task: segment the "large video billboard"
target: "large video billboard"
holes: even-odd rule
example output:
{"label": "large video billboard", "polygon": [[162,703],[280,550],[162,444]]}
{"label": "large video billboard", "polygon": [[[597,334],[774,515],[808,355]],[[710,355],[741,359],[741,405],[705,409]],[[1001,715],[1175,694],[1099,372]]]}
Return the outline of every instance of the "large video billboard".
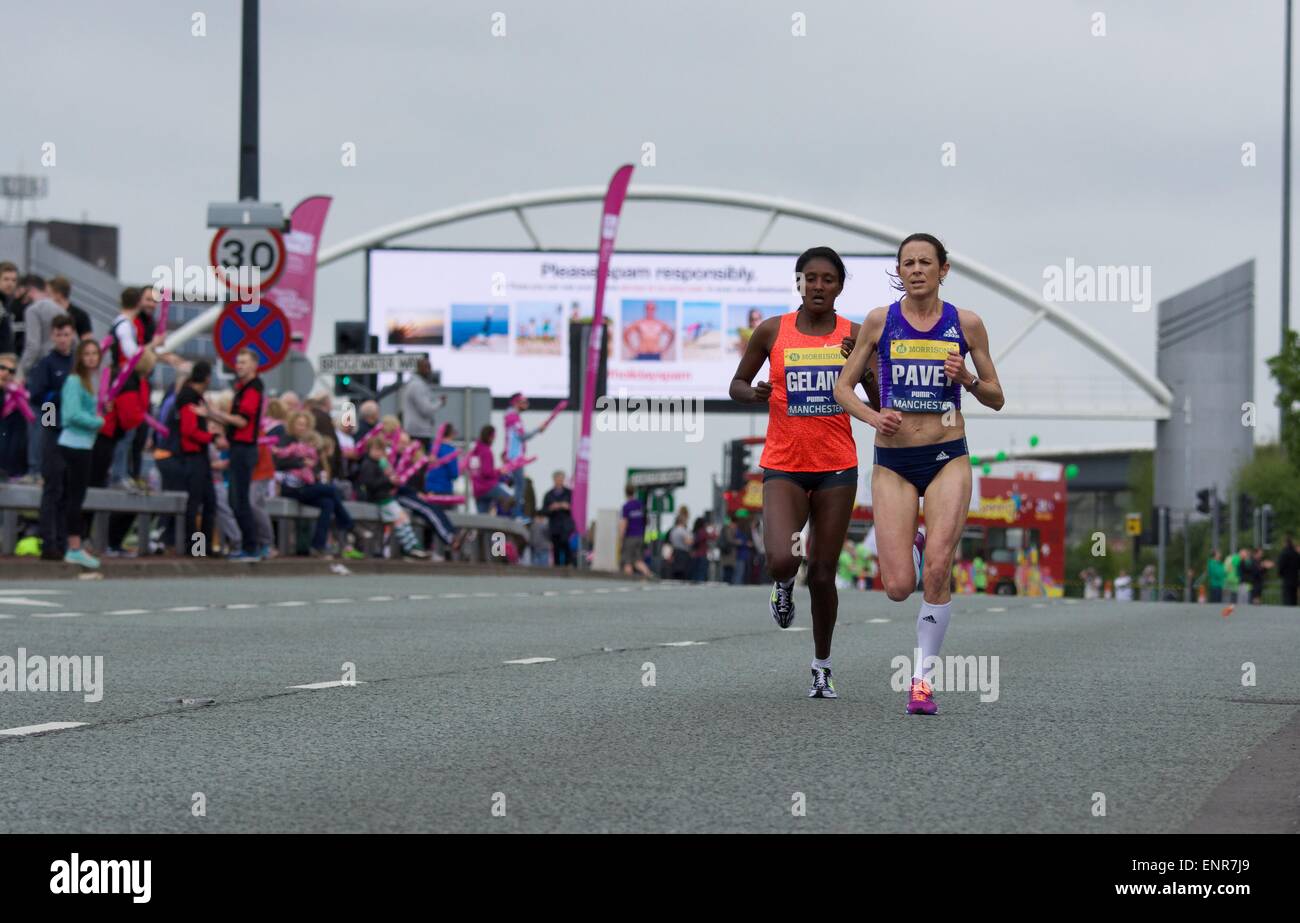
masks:
{"label": "large video billboard", "polygon": [[[428,352],[445,385],[489,387],[500,398],[519,390],[537,399],[568,397],[569,322],[592,314],[596,255],[588,252],[380,249],[369,251],[368,311],[370,331],[379,338],[381,351],[408,349]],[[800,302],[794,283],[794,255],[627,252],[613,255],[604,311],[612,326],[607,389],[639,396],[726,399],[735,367],[752,331],[762,319],[794,310]],[[849,279],[837,303],[838,312],[859,322],[871,308],[889,303],[897,297],[886,273],[894,267],[893,256],[845,256]]]}

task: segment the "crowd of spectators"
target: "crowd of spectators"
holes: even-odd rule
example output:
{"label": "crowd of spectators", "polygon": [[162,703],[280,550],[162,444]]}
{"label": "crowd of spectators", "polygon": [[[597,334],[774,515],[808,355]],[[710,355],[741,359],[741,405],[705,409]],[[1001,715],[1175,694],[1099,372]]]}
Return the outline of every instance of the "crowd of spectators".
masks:
{"label": "crowd of spectators", "polygon": [[[160,348],[166,336],[158,327],[158,297],[151,286],[127,287],[103,343],[98,342],[87,314],[71,305],[68,280],[21,276],[12,264],[0,265],[0,480],[40,486],[39,556],[97,569],[100,555],[122,558],[156,554],[258,560],[278,556],[268,502],[279,495],[320,511],[293,546],[295,552],[323,559],[357,559],[376,553],[442,561],[465,555],[470,535],[455,527],[448,511],[464,508],[456,483],[464,474],[474,495],[471,510],[520,519],[530,537],[505,548],[507,559],[536,565],[573,566],[581,552],[571,512],[572,494],[559,471],[539,507],[532,481],[524,475],[526,442],[540,430],[525,433],[519,413],[529,405],[522,395],[512,397],[505,450],[498,457],[490,425],[469,445],[451,424],[436,418],[446,399],[436,397],[433,373],[426,361],[399,394],[402,417],[382,416],[378,402],[367,401],[354,411],[337,410],[328,391],[270,394],[259,376],[257,355],[246,349],[236,357],[234,380],[223,386],[208,361],[190,362]],[[92,550],[84,498],[93,487],[139,492],[163,489],[187,494],[183,528],[177,532],[163,516],[142,536],[131,513],[111,513],[104,547]],[[376,544],[373,530],[353,521],[346,504],[357,499],[376,504],[387,541]],[[171,365],[174,374],[155,379],[159,364]]]}

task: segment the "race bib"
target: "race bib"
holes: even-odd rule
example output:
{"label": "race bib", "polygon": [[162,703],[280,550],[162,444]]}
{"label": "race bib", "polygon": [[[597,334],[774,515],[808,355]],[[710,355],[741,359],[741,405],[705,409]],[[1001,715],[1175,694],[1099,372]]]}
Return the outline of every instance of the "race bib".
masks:
{"label": "race bib", "polygon": [[957,343],[944,340],[910,339],[896,339],[890,343],[890,407],[903,411],[940,413],[948,409],[952,402],[945,392],[950,383],[944,371],[944,361],[949,353],[958,351]]}
{"label": "race bib", "polygon": [[844,410],[835,399],[833,389],[846,360],[838,347],[818,348],[785,348],[784,353],[784,369],[787,400],[787,416],[814,416],[842,414]]}

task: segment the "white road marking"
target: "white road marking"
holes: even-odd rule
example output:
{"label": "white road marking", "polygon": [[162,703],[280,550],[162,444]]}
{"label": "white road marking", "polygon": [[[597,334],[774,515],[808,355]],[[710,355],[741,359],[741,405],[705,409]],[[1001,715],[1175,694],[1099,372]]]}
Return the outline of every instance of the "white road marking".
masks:
{"label": "white road marking", "polygon": [[4,602],[9,605],[57,608],[57,603],[39,600],[30,599],[25,597],[5,597]]}
{"label": "white road marking", "polygon": [[163,610],[169,612],[185,612],[204,611],[208,607],[202,606],[178,606],[174,607],[170,607]]}
{"label": "white road marking", "polygon": [[126,615],[145,614],[151,611],[147,609],[121,609],[107,611],[103,614],[116,615]]}
{"label": "white road marking", "polygon": [[586,590],[580,589],[576,589],[567,591],[568,595],[582,595],[586,593]]}
{"label": "white road marking", "polygon": [[30,617],[37,618],[65,618],[80,617],[86,614],[79,612],[62,612],[58,613],[32,613]]}
{"label": "white road marking", "polygon": [[621,587],[616,589],[616,591],[621,593],[626,592],[630,592],[632,588],[628,587]]}
{"label": "white road marking", "polygon": [[413,601],[428,600],[435,598],[432,594],[412,594],[406,598]]}
{"label": "white road marking", "polygon": [[0,613],[0,619],[12,619],[16,617],[15,615],[9,614]]}
{"label": "white road marking", "polygon": [[67,591],[47,589],[0,589],[0,596],[9,596],[18,594],[35,596],[42,595],[66,595]]}
{"label": "white road marking", "polygon": [[0,730],[0,736],[23,736],[83,726],[85,722],[52,722],[43,724]]}
{"label": "white road marking", "polygon": [[789,632],[805,632],[811,630],[806,626],[793,626],[782,630]]}
{"label": "white road marking", "polygon": [[881,624],[890,622],[892,620],[885,618],[873,618],[868,620],[868,623],[873,624]]}
{"label": "white road marking", "polygon": [[607,594],[611,592],[608,588],[599,588],[591,590],[594,594]]}
{"label": "white road marking", "polygon": [[440,598],[449,599],[456,599],[467,598],[468,594],[460,593],[443,593],[445,594],[440,594]]}
{"label": "white road marking", "polygon": [[230,610],[245,609],[252,609],[257,608],[261,605],[258,603],[235,603],[233,604],[226,604],[225,608]]}
{"label": "white road marking", "polygon": [[275,607],[298,607],[307,605],[307,602],[303,601],[283,601],[270,604]]}
{"label": "white road marking", "polygon": [[364,681],[348,681],[338,680],[296,685],[285,687],[291,689],[302,689],[309,690],[340,687],[347,687],[365,684]]}
{"label": "white road marking", "polygon": [[697,641],[678,641],[674,642],[662,642],[657,646],[674,647],[682,647],[706,645],[709,642]]}
{"label": "white road marking", "polygon": [[344,604],[353,602],[356,600],[349,598],[327,598],[323,599],[317,600],[318,603],[323,604]]}
{"label": "white road marking", "polygon": [[476,598],[494,598],[499,594],[491,592],[477,592],[472,595]]}
{"label": "white road marking", "polygon": [[368,597],[367,600],[376,602],[383,601],[394,601],[396,597],[389,595],[378,595],[376,596]]}
{"label": "white road marking", "polygon": [[554,662],[557,658],[545,657],[533,657],[531,658],[526,658],[504,661],[503,664],[531,665],[549,662]]}
{"label": "white road marking", "polygon": [[560,592],[551,590],[546,590],[548,591],[543,591],[542,596],[558,596]]}
{"label": "white road marking", "polygon": [[1008,610],[1004,607],[991,607],[986,609],[987,612],[1004,612]]}

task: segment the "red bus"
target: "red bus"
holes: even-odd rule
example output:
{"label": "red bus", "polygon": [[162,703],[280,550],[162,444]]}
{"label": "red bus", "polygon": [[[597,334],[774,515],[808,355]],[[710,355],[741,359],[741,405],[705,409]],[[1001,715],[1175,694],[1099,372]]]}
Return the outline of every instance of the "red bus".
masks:
{"label": "red bus", "polygon": [[[977,558],[985,573],[983,592],[990,594],[1056,597],[1064,595],[1067,493],[1063,466],[1054,462],[1024,461],[992,462],[988,476],[975,467],[971,506],[954,565],[954,592],[975,593]],[[743,507],[753,515],[760,515],[762,502],[761,472],[748,472],[745,490],[724,492],[724,504],[729,514]],[[861,503],[854,507],[849,534],[857,542],[869,536],[873,517],[871,506]]]}

